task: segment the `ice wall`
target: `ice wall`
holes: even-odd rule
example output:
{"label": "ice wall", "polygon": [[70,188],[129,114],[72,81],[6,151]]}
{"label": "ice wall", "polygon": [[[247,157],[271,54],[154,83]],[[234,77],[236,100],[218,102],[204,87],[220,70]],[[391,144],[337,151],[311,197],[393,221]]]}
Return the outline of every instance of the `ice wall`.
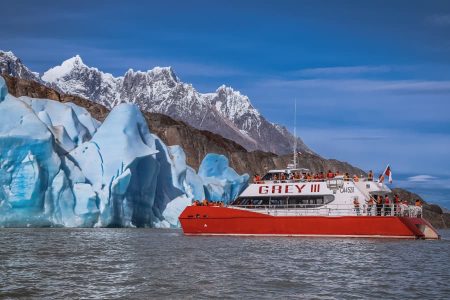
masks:
{"label": "ice wall", "polygon": [[249,176],[248,174],[240,175],[233,169],[229,165],[228,158],[223,155],[209,153],[205,156],[199,168],[198,174],[202,180],[205,188],[205,195],[208,200],[217,201],[222,201],[226,203],[235,199],[236,199],[239,194],[248,184]]}
{"label": "ice wall", "polygon": [[101,125],[85,109],[72,104],[43,99],[17,98],[7,94],[4,80],[0,77],[0,173],[0,226],[29,226],[104,227],[178,227],[178,217],[182,210],[194,200],[204,199],[228,201],[236,197],[248,180],[248,175],[239,175],[230,167],[225,156],[210,154],[205,157],[198,174],[187,165],[184,150],[178,146],[167,146],[155,135],[149,131],[146,121],[137,107],[129,104],[121,104],[115,107]]}

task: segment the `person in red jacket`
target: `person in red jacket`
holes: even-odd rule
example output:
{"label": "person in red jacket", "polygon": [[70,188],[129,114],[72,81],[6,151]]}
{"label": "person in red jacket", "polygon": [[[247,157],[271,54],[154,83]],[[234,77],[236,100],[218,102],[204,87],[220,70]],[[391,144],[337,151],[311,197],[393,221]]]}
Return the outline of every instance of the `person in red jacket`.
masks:
{"label": "person in red jacket", "polygon": [[334,174],[333,171],[332,173],[330,169],[327,174],[327,178],[330,179],[334,178]]}

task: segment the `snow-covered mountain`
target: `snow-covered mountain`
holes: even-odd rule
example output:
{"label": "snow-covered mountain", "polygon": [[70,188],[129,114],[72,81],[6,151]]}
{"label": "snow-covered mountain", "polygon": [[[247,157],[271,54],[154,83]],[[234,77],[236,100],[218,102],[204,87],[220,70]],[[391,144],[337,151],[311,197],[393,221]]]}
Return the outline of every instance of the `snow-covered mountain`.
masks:
{"label": "snow-covered mountain", "polygon": [[22,63],[20,59],[16,57],[11,51],[6,52],[0,50],[0,72],[1,74],[5,73],[10,75],[14,77],[41,82],[41,80],[38,73],[34,72],[30,70]]}
{"label": "snow-covered mountain", "polygon": [[[190,84],[182,82],[171,67],[156,67],[145,72],[130,69],[123,76],[117,77],[84,64],[79,55],[65,61],[59,66],[50,69],[40,78],[46,84],[63,92],[87,98],[111,108],[122,102],[137,104],[144,111],[161,113],[185,122],[194,127],[219,134],[240,144],[248,150],[260,150],[283,154],[292,153],[294,137],[287,129],[282,126],[268,122],[252,105],[248,97],[230,87],[222,86],[212,93],[201,94]],[[298,147],[300,151],[311,152],[307,146],[299,138]],[[19,73],[7,69],[10,75],[16,74],[21,77]],[[17,68],[27,68],[18,66]],[[0,63],[1,67],[4,63]]]}

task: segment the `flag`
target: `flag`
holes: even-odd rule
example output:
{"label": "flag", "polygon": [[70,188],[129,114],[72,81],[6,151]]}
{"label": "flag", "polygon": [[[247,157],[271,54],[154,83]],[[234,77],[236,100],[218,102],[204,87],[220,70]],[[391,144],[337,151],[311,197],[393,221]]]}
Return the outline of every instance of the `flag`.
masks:
{"label": "flag", "polygon": [[384,173],[384,175],[388,177],[389,179],[389,183],[392,183],[392,174],[390,166],[388,165]]}
{"label": "flag", "polygon": [[385,176],[389,178],[389,183],[392,183],[392,174],[390,166],[388,165],[385,170],[381,175],[380,173],[379,180],[378,182],[382,184],[384,182]]}

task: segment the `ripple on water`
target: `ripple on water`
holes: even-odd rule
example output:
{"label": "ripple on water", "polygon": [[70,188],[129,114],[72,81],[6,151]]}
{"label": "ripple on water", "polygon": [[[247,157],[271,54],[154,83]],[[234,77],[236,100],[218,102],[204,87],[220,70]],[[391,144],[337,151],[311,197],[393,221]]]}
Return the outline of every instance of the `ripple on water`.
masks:
{"label": "ripple on water", "polygon": [[177,230],[133,229],[0,229],[0,297],[61,298],[117,299],[128,298],[140,299],[157,298],[315,298],[319,299],[352,298],[448,298],[450,294],[450,231],[443,231],[443,241],[415,241],[360,239],[301,238],[185,237]]}

